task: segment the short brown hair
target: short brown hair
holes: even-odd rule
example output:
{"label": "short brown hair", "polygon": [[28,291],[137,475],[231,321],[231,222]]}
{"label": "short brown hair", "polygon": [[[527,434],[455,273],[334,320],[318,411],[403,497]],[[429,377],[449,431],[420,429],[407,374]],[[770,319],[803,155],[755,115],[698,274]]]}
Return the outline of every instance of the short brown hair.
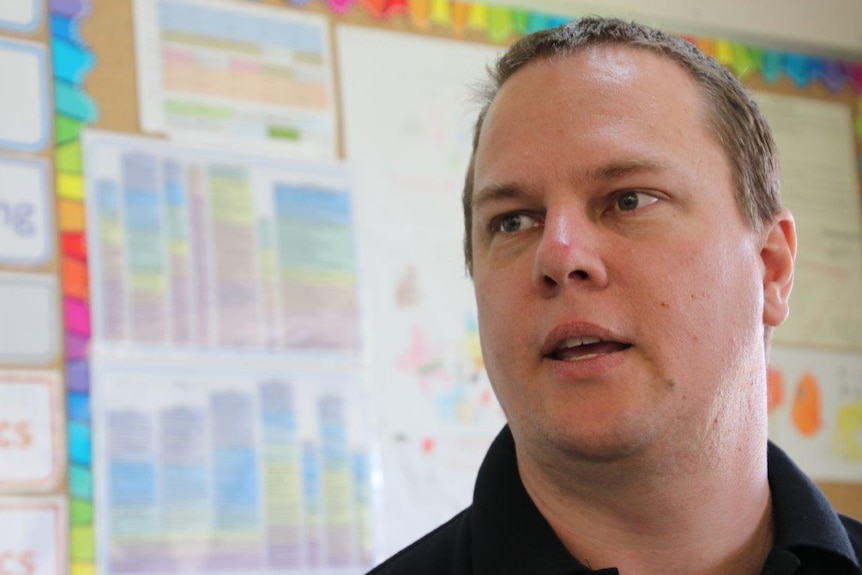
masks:
{"label": "short brown hair", "polygon": [[464,252],[468,274],[472,275],[472,190],[474,183],[475,155],[484,120],[490,106],[503,84],[518,70],[533,61],[560,55],[570,55],[589,47],[619,45],[642,49],[670,58],[688,71],[703,91],[706,100],[709,126],[731,163],[739,208],[752,229],[760,230],[763,223],[770,221],[781,208],[779,173],[775,144],[765,118],[749,93],[731,73],[688,41],[647,26],[614,18],[589,17],[554,28],[533,33],[517,41],[488,70],[490,78],[479,94],[481,108],[474,129],[471,158],[466,175],[462,199],[465,222]]}

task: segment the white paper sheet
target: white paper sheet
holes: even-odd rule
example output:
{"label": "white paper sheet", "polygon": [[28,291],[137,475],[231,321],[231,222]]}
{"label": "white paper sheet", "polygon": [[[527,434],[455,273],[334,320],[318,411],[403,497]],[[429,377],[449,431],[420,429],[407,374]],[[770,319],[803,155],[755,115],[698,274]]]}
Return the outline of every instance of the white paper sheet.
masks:
{"label": "white paper sheet", "polygon": [[4,552],[3,573],[37,575],[62,575],[68,572],[68,526],[67,508],[65,500],[59,497],[33,497],[29,498],[0,498],[0,548]]}
{"label": "white paper sheet", "polygon": [[323,16],[269,7],[214,0],[136,0],[134,4],[140,119],[144,130],[169,133],[173,137],[207,142],[222,141],[259,151],[275,146],[282,155],[286,152],[306,156],[335,158],[337,140],[332,61],[327,19]]}
{"label": "white paper sheet", "polygon": [[46,162],[39,160],[24,160],[0,156],[0,262],[26,266],[35,266],[44,264],[52,258],[55,241],[52,195],[49,191],[49,179]]}
{"label": "white paper sheet", "polygon": [[357,226],[362,242],[361,261],[368,304],[373,392],[381,436],[384,489],[384,555],[390,554],[451,517],[471,501],[476,471],[490,442],[502,426],[504,419],[487,381],[479,347],[475,304],[471,283],[465,276],[461,244],[463,233],[460,194],[470,150],[473,115],[469,110],[469,86],[484,76],[484,67],[497,53],[491,47],[339,25],[336,33],[341,77],[346,153],[356,170]]}
{"label": "white paper sheet", "polygon": [[24,151],[39,151],[47,144],[50,129],[49,118],[48,82],[45,51],[44,47],[32,43],[8,40],[0,37],[0,80],[3,84],[3,88],[0,92],[0,148]]}
{"label": "white paper sheet", "polygon": [[0,273],[0,365],[44,365],[54,361],[59,351],[59,337],[61,326],[58,310],[57,280],[53,275],[12,273]]}
{"label": "white paper sheet", "polygon": [[3,0],[0,4],[0,29],[7,29],[19,32],[28,32],[34,30],[41,22],[44,3],[42,0]]}
{"label": "white paper sheet", "polygon": [[334,162],[293,162],[280,158],[257,157],[208,147],[171,144],[162,141],[87,132],[84,138],[90,279],[94,332],[97,343],[168,348],[315,352],[360,357],[360,326],[355,257],[351,185],[344,165]]}
{"label": "white paper sheet", "polygon": [[783,197],[796,219],[799,245],[789,319],[774,332],[778,343],[862,350],[862,211],[851,109],[844,104],[771,94],[759,94],[758,98],[773,130],[780,157]]}
{"label": "white paper sheet", "polygon": [[125,354],[119,363],[97,357],[93,381],[97,526],[99,530],[98,563],[100,572],[114,574],[169,573],[186,574],[239,572],[249,574],[313,573],[355,575],[365,572],[372,565],[373,538],[368,407],[362,404],[360,382],[355,373],[317,368],[310,370],[281,362],[269,366],[213,356],[206,362],[189,355],[185,362],[157,366],[150,355]]}
{"label": "white paper sheet", "polygon": [[65,445],[63,439],[63,415],[64,405],[59,373],[50,371],[0,371],[0,491],[39,492],[54,489],[62,476],[65,457]]}

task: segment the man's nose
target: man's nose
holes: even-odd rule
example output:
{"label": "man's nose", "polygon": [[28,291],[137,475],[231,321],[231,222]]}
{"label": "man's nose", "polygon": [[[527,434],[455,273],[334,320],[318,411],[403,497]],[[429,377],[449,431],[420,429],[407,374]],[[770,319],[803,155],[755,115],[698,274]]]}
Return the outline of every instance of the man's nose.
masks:
{"label": "man's nose", "polygon": [[546,297],[551,297],[568,288],[574,287],[594,289],[606,286],[608,279],[607,269],[602,257],[600,234],[596,226],[587,216],[571,209],[549,212],[546,216],[542,236],[535,255],[533,274],[533,284],[540,294]]}

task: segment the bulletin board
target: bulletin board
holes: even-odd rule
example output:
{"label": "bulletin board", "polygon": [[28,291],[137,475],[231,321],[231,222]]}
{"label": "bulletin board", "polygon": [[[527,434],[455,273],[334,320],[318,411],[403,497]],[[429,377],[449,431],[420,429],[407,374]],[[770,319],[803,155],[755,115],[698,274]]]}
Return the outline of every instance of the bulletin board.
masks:
{"label": "bulletin board", "polygon": [[[283,571],[301,573],[360,573],[463,508],[470,501],[475,470],[504,420],[483,371],[472,291],[460,261],[462,229],[459,198],[474,117],[467,91],[501,47],[523,34],[565,22],[568,18],[478,3],[439,1],[52,0],[45,4],[21,1],[0,19],[0,47],[42,61],[28,94],[46,98],[48,115],[26,123],[39,129],[0,135],[0,251],[0,356],[0,407],[0,451],[0,511],[55,535],[34,552],[59,573],[129,572]],[[862,161],[862,64],[715,38],[688,37],[753,88],[776,132],[783,167],[785,200],[796,215],[802,247],[791,321],[776,332],[769,372],[770,435],[815,479],[839,511],[862,518],[862,298],[862,212],[859,183]],[[228,67],[207,67],[208,48],[242,55]],[[7,195],[10,181],[30,195]]]}

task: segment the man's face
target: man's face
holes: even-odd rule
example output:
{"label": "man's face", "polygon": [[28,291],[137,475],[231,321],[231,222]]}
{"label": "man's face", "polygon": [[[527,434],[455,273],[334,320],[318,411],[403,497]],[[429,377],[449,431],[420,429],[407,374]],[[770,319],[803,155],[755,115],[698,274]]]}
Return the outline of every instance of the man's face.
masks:
{"label": "man's face", "polygon": [[755,233],[744,221],[736,203],[729,162],[705,124],[704,103],[694,81],[678,64],[652,53],[626,47],[603,47],[527,65],[505,83],[488,111],[476,152],[472,234],[474,283],[479,312],[482,347],[489,375],[520,448],[562,451],[591,460],[607,460],[630,455],[655,446],[707,441],[714,433],[743,425],[765,405],[763,325],[781,323],[781,303],[764,305],[765,283],[771,263],[763,263],[764,234]]}

